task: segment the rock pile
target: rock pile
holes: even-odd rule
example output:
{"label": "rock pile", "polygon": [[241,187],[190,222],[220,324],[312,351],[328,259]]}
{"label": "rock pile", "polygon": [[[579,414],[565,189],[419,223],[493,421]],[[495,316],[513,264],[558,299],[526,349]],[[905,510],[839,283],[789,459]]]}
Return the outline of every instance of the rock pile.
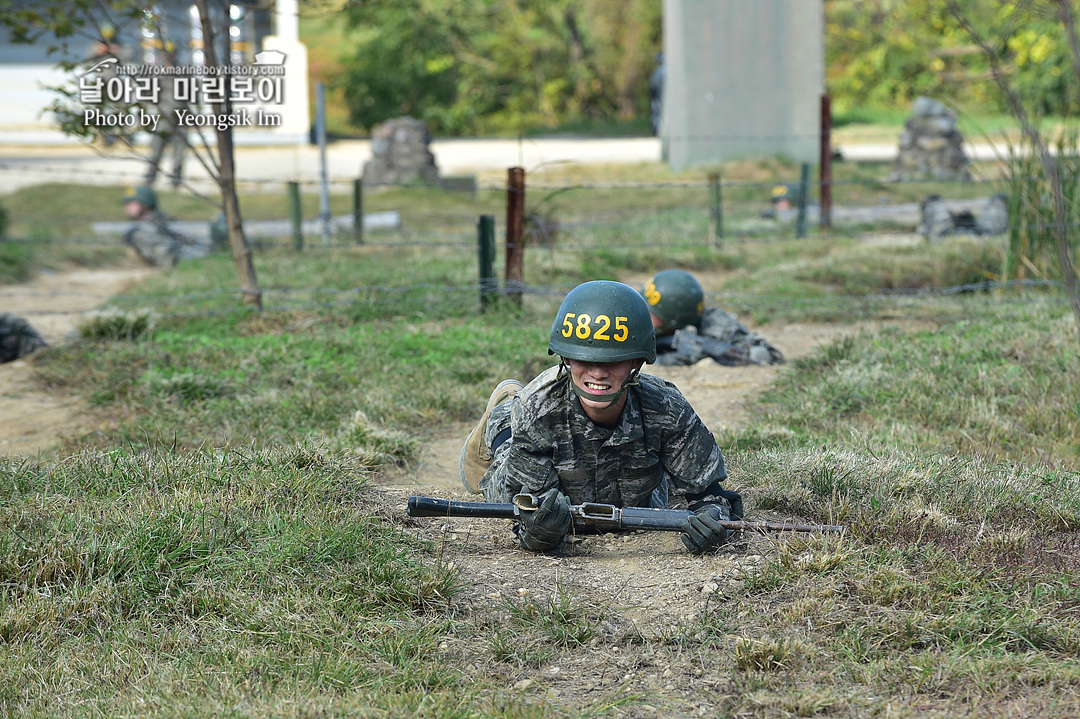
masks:
{"label": "rock pile", "polygon": [[937,195],[930,195],[920,203],[921,221],[918,230],[928,241],[937,240],[947,235],[963,234],[974,235],[1001,235],[1009,232],[1009,209],[1007,196],[999,193],[986,199],[948,202]]}
{"label": "rock pile", "polygon": [[418,182],[436,185],[439,181],[439,173],[434,156],[429,150],[430,138],[425,122],[406,116],[386,121],[374,127],[371,137],[371,150],[373,157],[363,165],[363,174],[364,185],[397,185]]}
{"label": "rock pile", "polygon": [[899,139],[899,151],[890,177],[892,181],[923,179],[946,180],[971,180],[967,160],[963,147],[963,135],[958,130],[956,124],[956,113],[939,102],[926,97],[917,97],[913,105],[912,115],[907,121]]}

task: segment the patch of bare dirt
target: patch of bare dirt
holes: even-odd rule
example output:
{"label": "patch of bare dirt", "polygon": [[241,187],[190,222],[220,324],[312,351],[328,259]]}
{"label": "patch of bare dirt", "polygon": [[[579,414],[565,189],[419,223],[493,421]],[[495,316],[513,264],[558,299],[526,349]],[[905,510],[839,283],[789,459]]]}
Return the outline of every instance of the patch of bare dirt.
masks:
{"label": "patch of bare dirt", "polygon": [[[43,273],[28,283],[0,286],[0,309],[24,317],[53,346],[61,344],[85,314],[157,271],[146,267],[114,268]],[[59,438],[91,429],[88,407],[81,397],[44,392],[36,388],[32,379],[32,356],[21,360],[0,364],[0,454],[33,455],[55,444]]]}

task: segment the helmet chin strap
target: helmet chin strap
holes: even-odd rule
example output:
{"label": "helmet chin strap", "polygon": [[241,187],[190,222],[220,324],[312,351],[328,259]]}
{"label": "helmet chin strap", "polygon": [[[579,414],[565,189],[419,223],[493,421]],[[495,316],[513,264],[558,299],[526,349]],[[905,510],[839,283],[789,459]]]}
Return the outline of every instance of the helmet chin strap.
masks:
{"label": "helmet chin strap", "polygon": [[[593,394],[580,387],[574,382],[572,374],[569,376],[571,386],[575,394],[580,398],[586,399],[597,402],[608,402],[604,409],[609,408],[619,401],[629,387],[638,385],[638,375],[640,371],[640,367],[631,371],[627,378],[622,384],[618,390],[603,394]],[[568,370],[565,360],[561,365],[560,372]]]}

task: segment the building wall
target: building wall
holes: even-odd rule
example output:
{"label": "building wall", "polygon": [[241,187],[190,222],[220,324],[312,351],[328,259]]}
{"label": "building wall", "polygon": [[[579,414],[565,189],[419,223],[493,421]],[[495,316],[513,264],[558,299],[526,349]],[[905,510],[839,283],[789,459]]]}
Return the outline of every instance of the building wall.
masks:
{"label": "building wall", "polygon": [[820,143],[820,98],[824,90],[824,0],[664,0],[664,37],[665,77],[660,134],[665,158],[674,170],[741,157],[780,154],[799,161],[817,162]]}

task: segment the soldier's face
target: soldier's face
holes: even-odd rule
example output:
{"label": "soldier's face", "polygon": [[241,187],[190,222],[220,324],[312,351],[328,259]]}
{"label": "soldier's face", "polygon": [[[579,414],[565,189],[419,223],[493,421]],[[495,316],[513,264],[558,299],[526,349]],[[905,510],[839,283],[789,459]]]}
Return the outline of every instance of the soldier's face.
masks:
{"label": "soldier's face", "polygon": [[125,209],[126,213],[130,219],[137,219],[144,213],[144,205],[140,202],[136,200],[130,200],[125,203]]}
{"label": "soldier's face", "polygon": [[[603,395],[618,391],[634,369],[640,366],[642,360],[628,360],[606,363],[589,362],[567,359],[566,362],[569,368],[573,382],[588,394],[597,395]],[[584,397],[580,397],[581,402],[584,407],[607,408],[609,401],[592,401]],[[621,401],[626,400],[624,395]]]}

